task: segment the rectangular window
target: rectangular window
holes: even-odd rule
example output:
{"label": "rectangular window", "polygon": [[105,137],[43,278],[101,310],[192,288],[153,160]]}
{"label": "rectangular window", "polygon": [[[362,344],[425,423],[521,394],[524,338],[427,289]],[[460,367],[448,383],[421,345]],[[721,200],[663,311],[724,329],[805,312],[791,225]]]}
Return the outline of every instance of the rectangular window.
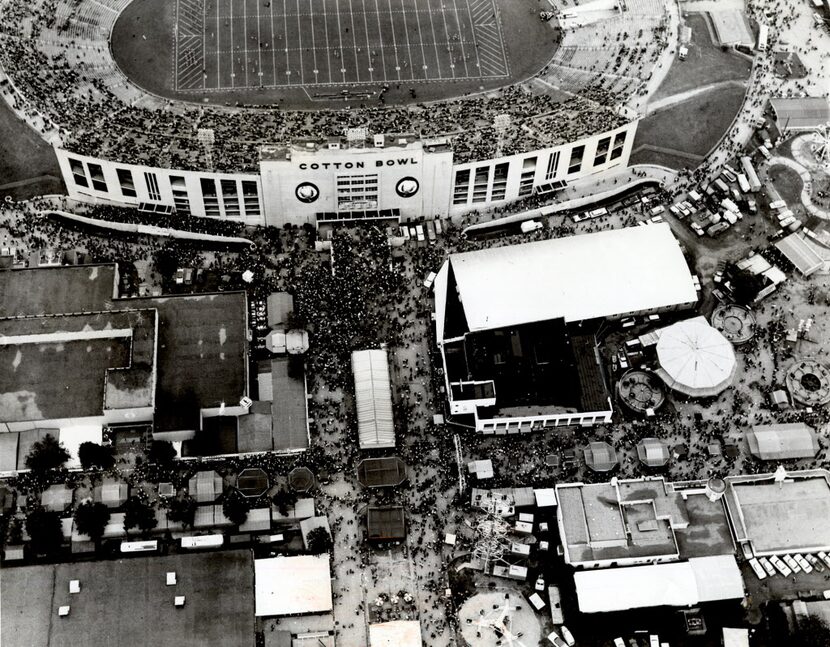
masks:
{"label": "rectangular window", "polygon": [[107,192],[108,188],[105,180],[102,167],[99,164],[87,163],[89,174],[92,181],[93,189],[103,192]]}
{"label": "rectangular window", "polygon": [[607,161],[611,139],[610,135],[601,139],[598,143],[593,165],[595,167],[602,165]]}
{"label": "rectangular window", "polygon": [[337,176],[337,194],[338,210],[345,211],[361,211],[378,209],[378,177],[376,173],[375,174],[361,175]]}
{"label": "rectangular window", "polygon": [[585,145],[579,145],[572,148],[568,170],[569,174],[575,173],[581,170],[582,163],[585,149]]}
{"label": "rectangular window", "polygon": [[621,157],[622,155],[626,139],[627,132],[623,131],[616,134],[615,137],[613,146],[610,157],[611,160],[617,159]]}
{"label": "rectangular window", "polygon": [[185,178],[180,176],[170,176],[169,178],[176,212],[181,215],[190,215],[191,212],[189,196],[187,190]]}
{"label": "rectangular window", "polygon": [[205,215],[209,217],[222,217],[222,212],[219,203],[215,180],[212,178],[200,178],[200,185],[202,193],[205,210]]}
{"label": "rectangular window", "polygon": [[261,216],[261,207],[259,197],[257,181],[249,180],[242,180],[242,189],[245,212],[245,216]]}
{"label": "rectangular window", "polygon": [[158,180],[155,173],[145,171],[144,176],[149,198],[152,201],[160,201],[161,197],[159,187]]}
{"label": "rectangular window", "polygon": [[496,164],[493,179],[493,183],[491,199],[492,201],[503,200],[506,194],[507,180],[508,177],[509,163],[505,162]]}
{"label": "rectangular window", "polygon": [[226,217],[239,217],[241,214],[241,208],[238,193],[236,180],[232,179],[222,179],[220,182],[225,213]]}
{"label": "rectangular window", "polygon": [[126,197],[130,197],[134,198],[138,196],[135,187],[133,175],[131,170],[119,168],[116,171],[122,194]]}
{"label": "rectangular window", "polygon": [[559,150],[552,152],[549,158],[546,174],[546,181],[551,181],[555,176],[558,170],[559,161],[561,156]]}
{"label": "rectangular window", "polygon": [[537,158],[535,157],[532,157],[523,159],[522,173],[520,179],[518,198],[526,197],[532,194],[536,168]]}
{"label": "rectangular window", "polygon": [[475,173],[475,177],[473,187],[473,195],[472,202],[476,203],[481,202],[485,202],[487,198],[487,192],[491,166],[477,167]]}
{"label": "rectangular window", "polygon": [[88,187],[89,185],[86,176],[86,174],[83,163],[79,160],[71,158],[68,158],[74,182],[77,186]]}
{"label": "rectangular window", "polygon": [[453,204],[465,204],[468,202],[468,198],[470,183],[470,170],[468,169],[456,171],[456,176],[453,197]]}

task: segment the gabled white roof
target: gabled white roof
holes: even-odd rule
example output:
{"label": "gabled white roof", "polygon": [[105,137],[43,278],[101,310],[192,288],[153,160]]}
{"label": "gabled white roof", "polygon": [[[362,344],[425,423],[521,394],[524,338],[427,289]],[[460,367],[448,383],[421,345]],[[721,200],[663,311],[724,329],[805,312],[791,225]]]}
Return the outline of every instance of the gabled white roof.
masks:
{"label": "gabled white roof", "polygon": [[358,422],[359,445],[361,449],[376,448],[391,448],[395,446],[395,439],[390,376],[386,351],[379,349],[355,351],[352,354],[352,370],[354,375],[356,403]]}
{"label": "gabled white roof", "polygon": [[451,255],[450,260],[470,331],[478,331],[559,318],[570,322],[663,308],[696,302],[697,295],[688,266],[678,243],[666,223],[641,227],[633,227]]}
{"label": "gabled white roof", "polygon": [[584,613],[606,612],[660,606],[690,606],[702,602],[740,598],[744,596],[743,578],[733,555],[692,558],[687,562],[666,563],[622,568],[611,568],[577,571],[574,575],[580,611]]}

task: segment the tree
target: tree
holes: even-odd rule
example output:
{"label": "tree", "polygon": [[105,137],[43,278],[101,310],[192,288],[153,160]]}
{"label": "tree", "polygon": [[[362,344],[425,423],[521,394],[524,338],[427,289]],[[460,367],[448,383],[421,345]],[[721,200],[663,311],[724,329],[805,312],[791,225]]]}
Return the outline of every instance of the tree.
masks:
{"label": "tree", "polygon": [[87,535],[97,544],[103,536],[105,528],[110,518],[110,512],[107,506],[99,502],[95,502],[88,500],[77,506],[74,517],[76,530],[81,533]]}
{"label": "tree", "polygon": [[17,517],[13,517],[10,521],[7,532],[7,543],[11,545],[18,545],[23,543],[23,523],[21,519]]}
{"label": "tree", "polygon": [[735,269],[731,273],[732,294],[735,301],[742,305],[748,305],[752,303],[760,291],[765,287],[766,279],[761,275],[754,275],[746,271]]}
{"label": "tree", "polygon": [[147,455],[147,460],[152,464],[166,467],[172,465],[177,456],[176,451],[171,442],[163,440],[153,440],[149,451]]}
{"label": "tree", "polygon": [[325,527],[320,526],[309,531],[306,538],[307,548],[310,553],[315,554],[319,554],[327,552],[332,548],[333,543],[328,531]]}
{"label": "tree", "polygon": [[821,617],[814,616],[808,616],[805,618],[799,619],[797,629],[790,635],[790,639],[787,643],[789,647],[825,647],[830,644],[830,629]]}
{"label": "tree", "polygon": [[178,256],[175,249],[168,245],[158,250],[155,255],[155,270],[166,280],[170,280],[176,272],[180,264]]}
{"label": "tree", "polygon": [[167,515],[169,520],[176,522],[180,522],[186,526],[193,526],[196,510],[198,506],[197,502],[191,497],[186,497],[181,499],[174,499],[170,501]]}
{"label": "tree", "polygon": [[223,510],[224,514],[233,524],[238,526],[244,524],[247,518],[250,507],[249,501],[235,490],[231,490],[226,493],[223,502]]}
{"label": "tree", "polygon": [[35,441],[32,446],[30,451],[25,460],[26,467],[35,472],[41,473],[61,467],[70,457],[70,455],[63,445],[53,436],[47,433],[42,440]]}
{"label": "tree", "polygon": [[88,470],[96,467],[105,470],[111,469],[115,463],[114,449],[110,446],[103,446],[96,443],[87,441],[80,444],[78,452],[78,456],[83,469]]}
{"label": "tree", "polygon": [[26,521],[26,528],[30,538],[30,547],[35,554],[53,555],[59,551],[63,542],[63,534],[59,513],[41,508],[37,508],[28,514]]}
{"label": "tree", "polygon": [[272,502],[283,516],[287,516],[289,507],[294,506],[297,500],[297,495],[295,492],[287,490],[283,488],[275,493],[272,498]]}
{"label": "tree", "polygon": [[152,507],[144,502],[136,496],[132,496],[124,503],[124,528],[126,532],[133,528],[137,527],[144,535],[157,526],[158,522]]}

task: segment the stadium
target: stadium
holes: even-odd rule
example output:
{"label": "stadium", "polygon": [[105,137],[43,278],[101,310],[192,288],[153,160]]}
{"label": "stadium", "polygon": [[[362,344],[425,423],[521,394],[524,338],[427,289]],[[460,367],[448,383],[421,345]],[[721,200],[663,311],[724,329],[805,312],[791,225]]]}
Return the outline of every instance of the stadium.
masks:
{"label": "stadium", "polygon": [[406,221],[453,216],[554,192],[570,184],[627,167],[644,102],[671,61],[669,6],[660,0],[599,0],[576,6],[568,2],[556,7],[528,0],[500,4],[490,0],[420,1],[416,3],[324,0],[305,6],[285,0],[231,2],[227,0],[82,0],[0,4],[2,39],[0,93],[54,148],[68,196],[76,201],[138,207],[141,211],[188,214],[279,226],[373,219]]}

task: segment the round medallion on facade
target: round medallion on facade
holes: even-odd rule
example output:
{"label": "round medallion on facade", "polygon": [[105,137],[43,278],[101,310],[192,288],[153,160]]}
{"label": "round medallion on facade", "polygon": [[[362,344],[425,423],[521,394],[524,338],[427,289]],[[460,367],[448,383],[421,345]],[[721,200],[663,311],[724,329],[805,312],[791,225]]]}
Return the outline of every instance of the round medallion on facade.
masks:
{"label": "round medallion on facade", "polygon": [[296,187],[295,194],[298,200],[304,203],[311,203],[317,200],[319,196],[319,190],[317,186],[310,182],[303,182]]}
{"label": "round medallion on facade", "polygon": [[410,176],[400,179],[396,186],[396,192],[400,197],[407,198],[416,194],[419,188],[419,183],[417,179]]}

